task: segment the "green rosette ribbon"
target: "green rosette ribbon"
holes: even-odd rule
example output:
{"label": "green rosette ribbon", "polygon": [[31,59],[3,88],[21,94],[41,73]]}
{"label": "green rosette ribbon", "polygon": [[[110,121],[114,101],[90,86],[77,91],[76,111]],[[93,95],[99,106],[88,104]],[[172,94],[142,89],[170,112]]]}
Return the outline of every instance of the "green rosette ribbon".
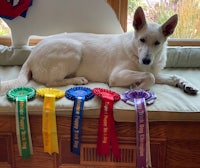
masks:
{"label": "green rosette ribbon", "polygon": [[28,114],[27,101],[34,98],[36,94],[36,92],[34,88],[28,87],[22,87],[18,88],[15,88],[8,91],[6,95],[7,95],[8,100],[16,102],[16,130],[18,147],[19,151],[19,155],[22,156],[23,159],[30,158],[33,153],[32,142],[32,140],[30,130],[29,118]]}

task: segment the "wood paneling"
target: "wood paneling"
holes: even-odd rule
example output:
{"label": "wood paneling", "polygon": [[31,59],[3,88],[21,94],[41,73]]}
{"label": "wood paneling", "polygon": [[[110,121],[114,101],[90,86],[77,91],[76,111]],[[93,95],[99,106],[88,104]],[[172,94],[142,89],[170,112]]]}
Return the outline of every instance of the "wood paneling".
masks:
{"label": "wood paneling", "polygon": [[121,24],[122,27],[125,33],[127,30],[127,16],[128,4],[128,0],[107,0],[108,4],[110,4],[110,5],[113,9],[114,10],[116,15],[118,19]]}
{"label": "wood paneling", "polygon": [[13,144],[14,146],[13,139],[13,135],[10,133],[1,133],[0,131],[0,167],[14,167],[15,164],[14,159],[14,152],[13,147],[14,149]]}
{"label": "wood paneling", "polygon": [[[97,156],[92,157],[88,151],[90,151],[89,147],[96,145],[97,137],[98,119],[83,119],[82,130],[82,142],[83,146],[87,152],[87,158],[83,153],[80,156],[70,153],[70,132],[71,118],[65,117],[57,116],[57,128],[59,144],[59,154],[50,155],[43,152],[42,129],[41,125],[42,123],[41,116],[34,115],[30,117],[30,126],[32,137],[34,155],[29,159],[22,159],[19,155],[17,145],[15,125],[15,116],[0,116],[0,167],[25,168],[29,167],[34,168],[38,167],[45,168],[67,168],[71,167],[90,168],[100,168],[100,163],[92,161],[91,164],[87,160],[88,157],[93,159]],[[200,168],[200,136],[199,132],[200,128],[200,122],[150,122],[150,128],[151,150],[153,168]],[[120,122],[116,122],[116,128],[120,145],[124,148],[123,158],[127,155],[128,148],[135,149],[136,140],[135,135],[135,123]],[[128,160],[131,163],[123,163],[126,161],[124,158],[120,164],[110,162],[108,163],[101,163],[102,167],[112,168],[113,167],[120,167],[121,164],[123,168],[134,167],[135,163],[131,162],[136,158],[132,160]],[[94,154],[95,149],[94,147],[92,155]]]}

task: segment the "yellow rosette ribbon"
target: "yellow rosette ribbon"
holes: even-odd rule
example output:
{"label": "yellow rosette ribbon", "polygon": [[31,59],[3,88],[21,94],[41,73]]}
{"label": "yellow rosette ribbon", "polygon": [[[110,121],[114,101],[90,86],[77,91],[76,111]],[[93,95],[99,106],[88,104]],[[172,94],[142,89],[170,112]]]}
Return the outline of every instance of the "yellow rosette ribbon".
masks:
{"label": "yellow rosette ribbon", "polygon": [[43,109],[42,120],[42,130],[43,136],[44,152],[48,152],[50,154],[54,153],[59,153],[58,145],[57,128],[56,123],[55,104],[55,99],[63,97],[66,94],[61,90],[50,88],[41,88],[36,90],[36,93],[41,96],[44,97]]}

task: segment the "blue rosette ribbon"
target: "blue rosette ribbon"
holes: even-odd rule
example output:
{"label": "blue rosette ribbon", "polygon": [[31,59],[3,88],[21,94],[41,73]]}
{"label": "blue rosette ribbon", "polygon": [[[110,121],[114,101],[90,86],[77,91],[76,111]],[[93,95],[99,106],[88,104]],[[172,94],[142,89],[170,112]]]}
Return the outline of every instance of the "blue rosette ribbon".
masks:
{"label": "blue rosette ribbon", "polygon": [[82,119],[84,104],[84,102],[89,100],[93,98],[94,96],[91,89],[86,87],[74,87],[66,91],[65,94],[66,98],[67,98],[74,101],[74,104],[72,113],[71,128],[71,152],[80,155],[81,136]]}
{"label": "blue rosette ribbon", "polygon": [[140,89],[142,90],[129,90],[122,94],[121,95],[121,100],[128,104],[133,105],[135,106],[136,116],[136,132],[137,158],[137,167],[142,167],[146,168],[147,167],[151,167],[151,161],[150,144],[149,127],[148,118],[148,114],[146,109],[146,105],[150,105],[151,104],[155,101],[156,97],[153,91],[147,91]]}

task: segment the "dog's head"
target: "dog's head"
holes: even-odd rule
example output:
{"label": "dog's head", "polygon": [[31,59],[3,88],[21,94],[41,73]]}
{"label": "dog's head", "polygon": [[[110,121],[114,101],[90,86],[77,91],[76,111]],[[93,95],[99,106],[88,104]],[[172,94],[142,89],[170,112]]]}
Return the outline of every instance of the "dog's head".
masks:
{"label": "dog's head", "polygon": [[160,25],[156,23],[152,23],[146,22],[145,14],[144,13],[142,8],[138,7],[135,12],[133,22],[133,26],[135,30],[135,37],[138,48],[138,51],[139,63],[145,65],[152,65],[155,59],[158,60],[160,59],[155,57],[161,57],[161,53],[166,42],[168,36],[170,36],[174,31],[178,21],[178,17],[177,14],[174,15],[165,22],[164,24]]}

